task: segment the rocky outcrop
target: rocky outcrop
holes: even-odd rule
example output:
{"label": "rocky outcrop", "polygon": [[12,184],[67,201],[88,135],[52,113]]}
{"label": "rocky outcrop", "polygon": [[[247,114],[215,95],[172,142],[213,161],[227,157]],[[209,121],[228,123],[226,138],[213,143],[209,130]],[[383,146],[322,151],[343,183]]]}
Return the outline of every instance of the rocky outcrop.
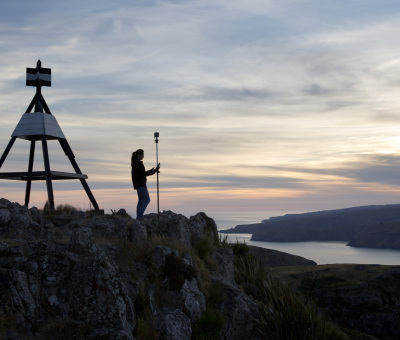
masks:
{"label": "rocky outcrop", "polygon": [[[76,212],[66,215],[58,214],[44,215],[36,208],[30,209],[0,198],[0,338],[11,339],[29,338],[36,339],[78,338],[91,339],[131,339],[152,338],[156,336],[160,339],[191,339],[193,326],[208,308],[209,288],[215,281],[221,288],[221,298],[213,307],[224,315],[224,323],[219,335],[223,339],[257,338],[253,320],[258,316],[258,304],[240,290],[234,279],[234,257],[230,247],[221,247],[215,222],[202,212],[190,218],[167,211],[160,214],[160,218],[155,214],[146,215],[143,221],[135,220],[121,210],[110,215],[101,215]],[[199,244],[209,246],[210,250],[203,259],[197,251]]]}

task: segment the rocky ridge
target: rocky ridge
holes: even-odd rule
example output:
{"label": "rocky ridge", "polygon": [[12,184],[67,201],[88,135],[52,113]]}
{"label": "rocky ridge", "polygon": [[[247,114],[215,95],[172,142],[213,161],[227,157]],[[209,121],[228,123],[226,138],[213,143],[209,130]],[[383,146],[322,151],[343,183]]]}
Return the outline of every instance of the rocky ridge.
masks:
{"label": "rocky ridge", "polygon": [[44,215],[36,207],[30,209],[2,198],[0,202],[0,338],[9,340],[22,338],[37,339],[81,338],[88,339],[130,339],[151,337],[162,339],[191,339],[194,323],[203,315],[212,301],[213,306],[224,319],[220,339],[258,339],[253,322],[259,311],[258,304],[236,286],[234,276],[234,256],[231,248],[221,246],[215,222],[203,213],[187,218],[169,211],[161,213],[159,219],[156,214],[147,215],[142,221],[132,219],[123,209],[112,215],[100,215],[75,211],[68,215]]}

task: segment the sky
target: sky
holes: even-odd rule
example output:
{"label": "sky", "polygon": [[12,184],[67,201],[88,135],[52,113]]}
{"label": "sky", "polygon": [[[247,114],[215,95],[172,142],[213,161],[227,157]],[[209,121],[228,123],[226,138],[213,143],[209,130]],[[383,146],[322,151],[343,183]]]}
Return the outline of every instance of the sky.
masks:
{"label": "sky", "polygon": [[[275,215],[367,205],[399,203],[400,187],[399,171],[400,153],[399,123],[400,97],[400,2],[368,0],[291,0],[234,0],[162,1],[142,0],[19,1],[0,1],[0,154],[4,151],[15,128],[34,95],[35,87],[25,87],[26,67],[34,68],[38,59],[52,71],[52,87],[42,87],[43,95],[52,113],[56,118],[99,205],[106,213],[123,208],[134,216],[137,200],[130,178],[130,159],[132,151],[140,148],[145,150],[144,163],[147,169],[156,165],[157,152],[153,132],[159,132],[158,157],[161,167],[159,178],[160,210],[170,210],[188,216],[203,211],[217,220],[242,214],[257,220]],[[55,204],[71,204],[83,210],[90,209],[90,202],[78,180],[53,181]],[[18,138],[0,171],[27,171],[29,142]],[[0,180],[0,197],[24,204],[25,182]],[[57,141],[49,141],[51,170],[74,172]],[[30,206],[43,207],[47,197],[45,181],[32,183]],[[148,186],[152,200],[146,212],[157,212],[157,177],[148,177]],[[37,142],[34,170],[44,170],[41,146]]]}

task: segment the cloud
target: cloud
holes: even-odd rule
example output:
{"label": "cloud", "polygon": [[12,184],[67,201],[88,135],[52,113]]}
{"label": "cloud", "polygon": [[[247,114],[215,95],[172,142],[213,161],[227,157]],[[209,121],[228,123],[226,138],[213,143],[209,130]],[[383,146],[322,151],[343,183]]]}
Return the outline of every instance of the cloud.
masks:
{"label": "cloud", "polygon": [[[190,210],[197,204],[210,209],[225,208],[230,204],[238,209],[265,209],[266,205],[294,210],[343,205],[391,201],[397,199],[389,187],[397,188],[396,170],[400,147],[396,123],[400,105],[398,98],[400,71],[398,37],[398,3],[392,1],[378,4],[374,1],[357,2],[279,1],[117,1],[77,1],[59,2],[40,0],[33,3],[3,2],[0,6],[0,44],[2,52],[0,85],[1,95],[0,153],[4,150],[12,132],[34,94],[35,88],[25,88],[25,67],[33,67],[40,58],[44,67],[52,68],[52,88],[43,88],[44,96],[74,151],[78,163],[104,205],[114,206],[111,199],[126,199],[134,206],[136,198],[130,184],[130,153],[137,148],[146,149],[145,165],[150,168],[155,162],[154,130],[160,132],[159,154],[162,165],[162,181],[172,209]],[[29,146],[27,141],[17,141],[1,170],[26,168]],[[51,147],[51,163],[54,169],[70,169],[70,164],[57,144]],[[58,183],[61,199],[68,199],[80,191],[79,183]],[[0,189],[15,198],[11,188],[21,188],[20,184],[7,182]],[[38,143],[35,166],[42,167],[41,150]],[[75,189],[69,193],[68,184]]]}

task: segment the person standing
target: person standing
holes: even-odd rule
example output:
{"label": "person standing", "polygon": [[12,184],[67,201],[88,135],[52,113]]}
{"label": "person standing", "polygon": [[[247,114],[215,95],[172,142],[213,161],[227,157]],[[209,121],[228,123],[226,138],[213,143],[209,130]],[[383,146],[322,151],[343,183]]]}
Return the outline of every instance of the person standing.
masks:
{"label": "person standing", "polygon": [[138,196],[137,212],[137,219],[142,219],[145,211],[147,207],[150,202],[150,198],[146,183],[147,183],[147,177],[159,172],[160,164],[158,164],[157,168],[153,168],[150,170],[146,171],[143,162],[144,154],[144,150],[138,149],[132,153],[131,162],[131,173],[133,186],[136,191]]}

